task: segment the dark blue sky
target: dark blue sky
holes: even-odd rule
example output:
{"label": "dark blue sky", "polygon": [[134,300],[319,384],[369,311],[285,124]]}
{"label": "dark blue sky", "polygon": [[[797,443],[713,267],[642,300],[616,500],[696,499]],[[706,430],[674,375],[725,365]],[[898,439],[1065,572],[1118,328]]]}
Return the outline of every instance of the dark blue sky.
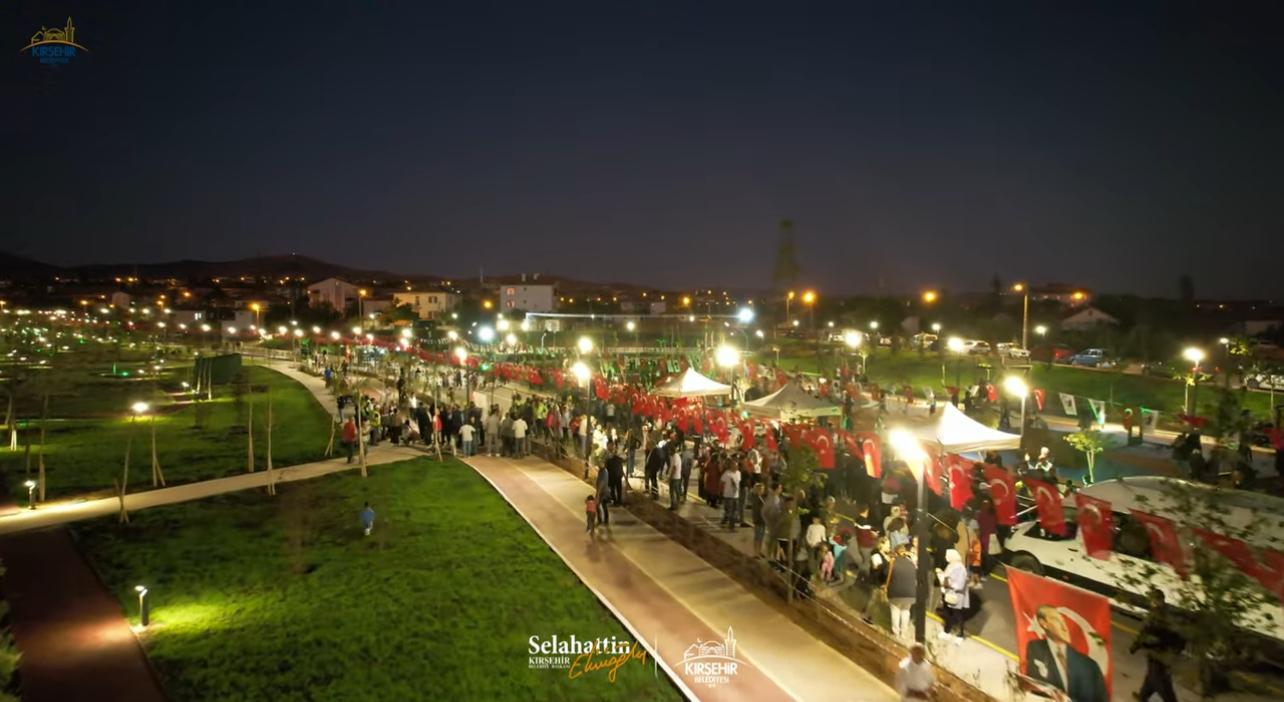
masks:
{"label": "dark blue sky", "polygon": [[[0,131],[5,147],[0,248],[58,263],[236,257],[294,251],[363,267],[446,274],[532,270],[667,285],[768,285],[779,218],[796,219],[804,277],[824,290],[858,292],[985,288],[991,278],[1074,282],[1100,290],[1175,296],[1179,273],[1189,270],[1200,296],[1283,296],[1284,21],[1280,3],[1026,3],[393,2],[357,3],[19,2],[9,13]],[[18,50],[41,24],[60,27],[70,13],[90,54],[59,70],[39,65]]]}

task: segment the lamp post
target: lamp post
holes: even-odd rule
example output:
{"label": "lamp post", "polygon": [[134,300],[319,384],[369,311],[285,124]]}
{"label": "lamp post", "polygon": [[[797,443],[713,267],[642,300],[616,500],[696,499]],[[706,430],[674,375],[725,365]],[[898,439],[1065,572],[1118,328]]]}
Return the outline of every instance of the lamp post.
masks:
{"label": "lamp post", "polygon": [[461,346],[454,348],[454,354],[458,360],[465,380],[465,402],[469,401],[471,397],[471,377],[466,368],[466,362],[468,355],[467,349]]}
{"label": "lamp post", "polygon": [[28,480],[24,482],[24,486],[28,489],[29,510],[35,510],[36,508],[34,500],[34,489],[38,486],[35,480]]}
{"label": "lamp post", "polygon": [[[862,345],[862,337],[860,333],[854,330],[846,330],[843,335],[844,342],[852,352],[858,352]],[[864,354],[862,352],[861,357],[861,375],[866,375],[866,363]]]}
{"label": "lamp post", "polygon": [[1191,346],[1184,349],[1182,354],[1183,358],[1192,364],[1190,381],[1187,386],[1186,409],[1187,415],[1195,415],[1197,408],[1197,397],[1199,366],[1205,357],[1205,353],[1201,348]]}
{"label": "lamp post", "polygon": [[924,464],[928,458],[918,441],[905,429],[893,429],[889,433],[888,437],[898,459],[904,461],[909,465],[917,483],[917,502],[915,512],[915,534],[917,539],[916,604],[914,611],[915,641],[921,643],[926,640],[926,613],[930,593],[929,582],[929,575],[932,569],[927,547],[929,539],[926,508]]}
{"label": "lamp post", "polygon": [[149,597],[148,599],[149,591],[147,587],[143,585],[138,585],[134,588],[138,594],[139,602],[139,615],[140,627],[147,627],[149,624],[150,614]]}
{"label": "lamp post", "polygon": [[[577,360],[570,370],[580,384],[585,387],[586,410],[585,419],[586,424],[585,431],[584,454],[584,477],[588,478],[589,462],[589,448],[592,438],[591,414],[588,410],[588,404],[591,391],[591,372],[584,360]],[[588,337],[583,337],[580,341],[585,341]],[[591,340],[588,347],[591,351]],[[585,346],[581,344],[581,350]]]}
{"label": "lamp post", "polygon": [[814,314],[815,304],[817,297],[816,293],[812,290],[808,290],[803,292],[801,299],[808,309],[809,319],[809,326],[814,337],[815,351],[817,362],[817,371],[820,372],[820,332],[816,329]]}
{"label": "lamp post", "polygon": [[946,348],[955,355],[955,383],[954,385],[957,389],[960,385],[960,370],[961,356],[964,350],[963,340],[958,337],[950,337],[947,341]]}
{"label": "lamp post", "polygon": [[1027,340],[1028,342],[1028,314],[1029,292],[1028,285],[1024,283],[1017,283],[1012,286],[1012,290],[1022,294],[1023,298],[1022,346],[1023,349],[1028,349]]}
{"label": "lamp post", "polygon": [[1024,420],[1026,401],[1029,392],[1029,388],[1025,380],[1018,376],[1008,376],[1004,381],[1004,388],[1009,394],[1019,396],[1021,401],[1020,420],[1020,435],[1023,446],[1025,424]]}
{"label": "lamp post", "polygon": [[715,360],[718,366],[731,372],[732,399],[733,405],[739,400],[739,391],[736,382],[737,375],[736,370],[740,363],[741,355],[739,350],[729,345],[723,345],[718,347],[715,353]]}
{"label": "lamp post", "polygon": [[[1035,331],[1040,337],[1040,341],[1041,345],[1046,345],[1046,335],[1048,331],[1048,327],[1041,324],[1035,326]],[[1047,366],[1050,371],[1055,353],[1051,347],[1047,347],[1048,355]]]}

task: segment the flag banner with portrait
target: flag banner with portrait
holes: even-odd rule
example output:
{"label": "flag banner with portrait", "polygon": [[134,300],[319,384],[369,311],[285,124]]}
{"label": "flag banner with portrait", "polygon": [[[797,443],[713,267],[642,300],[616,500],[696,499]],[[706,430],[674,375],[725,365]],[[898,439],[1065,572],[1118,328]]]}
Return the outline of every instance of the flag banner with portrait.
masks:
{"label": "flag banner with portrait", "polygon": [[1020,680],[1022,688],[1036,696],[1073,702],[1110,702],[1112,684],[1110,603],[1107,597],[1054,580],[1009,567],[1007,574],[1016,625],[1016,638],[1020,661]]}
{"label": "flag banner with portrait", "polygon": [[1065,393],[1059,393],[1059,397],[1062,404],[1062,407],[1065,415],[1073,417],[1077,417],[1077,412],[1076,399],[1074,395]]}

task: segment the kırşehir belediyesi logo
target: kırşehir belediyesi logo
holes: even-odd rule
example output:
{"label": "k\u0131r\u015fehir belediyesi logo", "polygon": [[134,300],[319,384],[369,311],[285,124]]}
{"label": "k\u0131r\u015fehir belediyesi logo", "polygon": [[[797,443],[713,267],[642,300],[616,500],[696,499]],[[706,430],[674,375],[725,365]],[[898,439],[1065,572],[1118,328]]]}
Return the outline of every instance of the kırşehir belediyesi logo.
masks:
{"label": "k\u0131r\u015fehir belediyesi logo", "polygon": [[728,683],[738,672],[739,661],[736,655],[736,641],[732,628],[729,627],[722,642],[711,641],[707,642],[699,640],[688,647],[683,654],[683,672],[697,684],[702,684],[710,687]]}
{"label": "k\u0131r\u015fehir belediyesi logo", "polygon": [[43,27],[32,36],[29,44],[20,51],[24,52],[30,50],[32,56],[38,59],[40,63],[50,65],[59,65],[67,63],[76,56],[78,50],[88,52],[87,48],[75,42],[75,28],[69,16],[65,28],[47,28]]}

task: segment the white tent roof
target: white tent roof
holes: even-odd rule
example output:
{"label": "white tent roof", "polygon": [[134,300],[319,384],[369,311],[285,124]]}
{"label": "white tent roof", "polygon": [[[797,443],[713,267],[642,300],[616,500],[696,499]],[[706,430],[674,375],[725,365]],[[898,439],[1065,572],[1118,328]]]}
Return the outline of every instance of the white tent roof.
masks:
{"label": "white tent roof", "polygon": [[685,398],[724,395],[731,395],[731,387],[717,382],[697,372],[689,366],[679,377],[666,383],[655,390],[654,394],[663,397]]}
{"label": "white tent roof", "polygon": [[945,403],[936,424],[913,429],[914,436],[927,443],[937,445],[946,452],[951,453],[992,450],[1015,449],[1020,447],[1020,436],[992,429],[970,418],[951,403]]}
{"label": "white tent roof", "polygon": [[752,415],[775,418],[786,417],[840,416],[842,411],[840,407],[825,400],[814,397],[802,390],[797,384],[790,382],[774,393],[765,397],[744,403],[744,409]]}

